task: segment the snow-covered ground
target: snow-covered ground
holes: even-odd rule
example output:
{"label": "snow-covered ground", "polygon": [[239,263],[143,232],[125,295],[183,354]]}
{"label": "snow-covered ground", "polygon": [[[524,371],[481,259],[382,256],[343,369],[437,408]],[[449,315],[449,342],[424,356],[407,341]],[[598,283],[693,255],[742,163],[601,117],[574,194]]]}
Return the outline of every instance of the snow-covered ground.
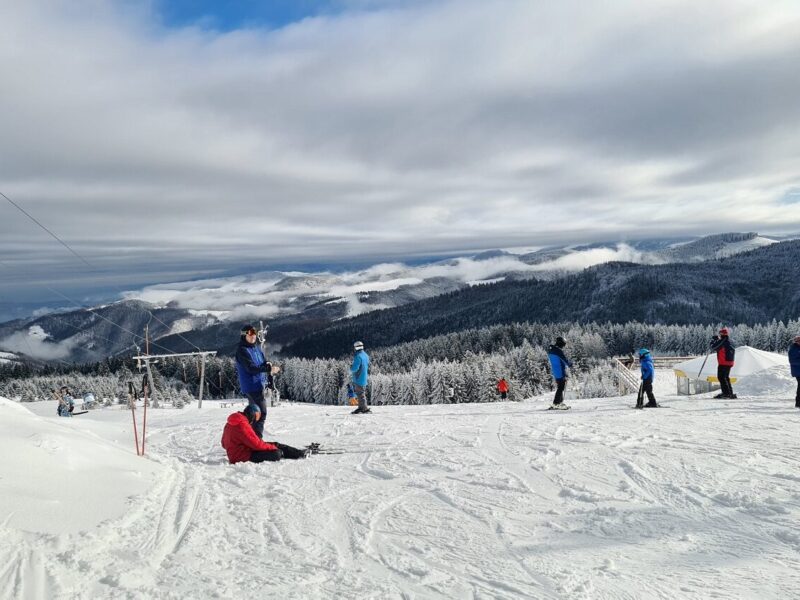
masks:
{"label": "snow-covered ground", "polygon": [[630,410],[634,398],[575,400],[571,411],[545,411],[549,396],[518,403],[390,407],[376,407],[370,416],[351,416],[347,407],[284,404],[269,411],[268,436],[296,446],[316,441],[345,452],[274,464],[227,464],[218,440],[229,409],[207,401],[202,409],[149,411],[147,458],[135,457],[130,412],[117,408],[99,409],[72,419],[56,418],[53,402],[20,405],[0,399],[0,596],[7,598],[446,598],[792,598],[800,587],[800,418],[789,383],[767,395],[727,400],[670,397],[675,383],[663,377],[656,389],[667,409]]}

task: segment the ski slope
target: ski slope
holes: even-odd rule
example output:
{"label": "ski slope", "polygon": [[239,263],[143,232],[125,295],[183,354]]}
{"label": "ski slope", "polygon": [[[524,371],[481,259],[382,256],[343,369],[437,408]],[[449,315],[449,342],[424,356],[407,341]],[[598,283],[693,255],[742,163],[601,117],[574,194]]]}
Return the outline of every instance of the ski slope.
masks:
{"label": "ski slope", "polygon": [[[800,460],[796,448],[800,416],[787,386],[766,396],[723,400],[669,397],[672,386],[662,380],[656,391],[667,408],[635,411],[632,397],[571,401],[571,411],[545,411],[550,397],[523,402],[374,408],[372,415],[351,416],[347,407],[284,404],[269,411],[267,436],[295,446],[315,441],[344,452],[273,464],[228,465],[218,439],[230,409],[205,401],[203,409],[149,411],[147,459],[134,456],[130,411],[110,407],[71,419],[58,419],[52,402],[21,405],[0,399],[0,436],[4,459],[0,467],[0,594],[5,598],[223,598],[262,597],[288,599],[355,598],[393,599],[430,598],[791,598],[800,590]],[[51,485],[54,468],[70,474]],[[96,506],[94,520],[81,507]],[[14,466],[26,456],[26,473]]]}

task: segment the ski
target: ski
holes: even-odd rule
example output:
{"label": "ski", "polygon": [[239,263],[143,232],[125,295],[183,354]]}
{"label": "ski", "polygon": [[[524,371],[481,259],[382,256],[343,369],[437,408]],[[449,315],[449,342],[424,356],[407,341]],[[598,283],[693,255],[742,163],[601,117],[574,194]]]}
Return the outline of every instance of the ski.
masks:
{"label": "ski", "polygon": [[313,443],[306,446],[306,448],[310,454],[321,454],[319,455],[327,454],[331,455],[336,454],[358,453],[371,452],[376,450],[374,449],[358,449],[336,448],[323,447],[320,443]]}
{"label": "ski", "polygon": [[324,447],[319,443],[310,443],[306,448],[310,454],[338,454],[345,453],[346,450],[335,448],[330,448]]}

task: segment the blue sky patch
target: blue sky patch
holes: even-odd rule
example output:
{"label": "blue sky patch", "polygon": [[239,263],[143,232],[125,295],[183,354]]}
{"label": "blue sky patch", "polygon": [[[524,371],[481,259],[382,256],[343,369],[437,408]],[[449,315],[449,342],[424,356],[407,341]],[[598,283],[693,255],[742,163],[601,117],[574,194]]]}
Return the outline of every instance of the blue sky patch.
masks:
{"label": "blue sky patch", "polygon": [[793,188],[787,191],[779,200],[781,204],[791,204],[800,203],[800,187],[796,187],[798,188]]}
{"label": "blue sky patch", "polygon": [[335,0],[158,0],[156,8],[166,26],[171,27],[180,27],[198,25],[205,28],[226,31],[244,28],[263,27],[273,29],[310,17],[326,14],[334,14],[343,10],[342,2]]}

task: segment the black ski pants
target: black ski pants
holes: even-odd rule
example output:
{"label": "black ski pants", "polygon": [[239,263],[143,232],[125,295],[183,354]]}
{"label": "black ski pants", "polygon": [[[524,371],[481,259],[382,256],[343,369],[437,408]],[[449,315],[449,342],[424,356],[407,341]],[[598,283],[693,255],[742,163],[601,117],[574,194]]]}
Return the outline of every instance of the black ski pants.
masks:
{"label": "black ski pants", "polygon": [[267,413],[267,404],[262,390],[260,391],[247,393],[246,395],[250,404],[258,406],[261,415],[259,420],[252,423],[252,427],[254,431],[259,438],[263,439],[263,434]]}
{"label": "black ski pants", "polygon": [[653,392],[653,378],[652,377],[642,380],[642,399],[646,394],[649,404],[656,404],[656,399]]}
{"label": "black ski pants", "polygon": [[275,443],[278,449],[271,451],[256,451],[251,454],[250,461],[255,463],[266,462],[273,462],[278,461],[284,458],[289,459],[297,459],[305,457],[305,450],[299,449],[286,445],[278,443]]}
{"label": "black ski pants", "polygon": [[563,401],[563,395],[566,383],[566,377],[556,379],[556,384],[557,384],[555,396],[553,402],[554,405],[560,405]]}
{"label": "black ski pants", "polygon": [[722,394],[726,396],[732,396],[733,394],[732,385],[730,381],[730,372],[732,367],[728,366],[718,365],[717,373],[718,379],[720,383]]}

